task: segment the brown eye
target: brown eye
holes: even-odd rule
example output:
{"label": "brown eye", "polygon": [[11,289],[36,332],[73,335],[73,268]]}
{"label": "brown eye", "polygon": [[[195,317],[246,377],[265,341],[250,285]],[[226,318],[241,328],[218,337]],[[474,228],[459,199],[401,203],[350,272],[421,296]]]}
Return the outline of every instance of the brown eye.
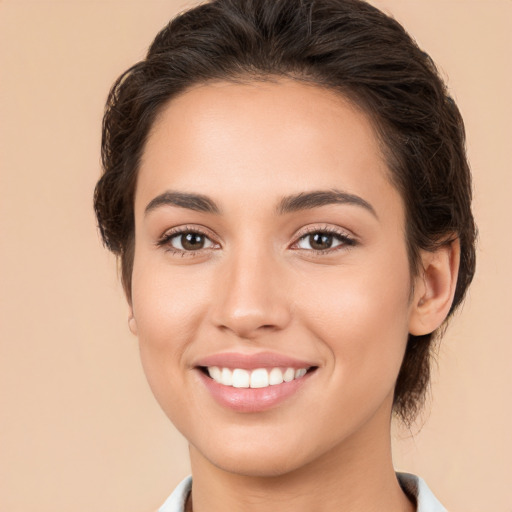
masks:
{"label": "brown eye", "polygon": [[333,240],[333,235],[329,234],[321,233],[315,233],[310,235],[309,236],[309,244],[312,249],[317,250],[325,250],[331,248]]}
{"label": "brown eye", "polygon": [[203,235],[196,233],[189,233],[181,235],[181,244],[184,250],[195,250],[203,248],[205,243],[205,238]]}
{"label": "brown eye", "polygon": [[341,233],[335,233],[327,231],[315,231],[301,237],[296,244],[297,248],[306,250],[321,251],[328,251],[328,250],[343,246],[349,246],[354,245],[355,241],[346,235]]}
{"label": "brown eye", "polygon": [[195,232],[181,232],[183,233],[178,233],[169,238],[168,241],[169,245],[173,248],[180,251],[195,251],[207,248],[213,247],[213,243],[208,237],[201,233]]}

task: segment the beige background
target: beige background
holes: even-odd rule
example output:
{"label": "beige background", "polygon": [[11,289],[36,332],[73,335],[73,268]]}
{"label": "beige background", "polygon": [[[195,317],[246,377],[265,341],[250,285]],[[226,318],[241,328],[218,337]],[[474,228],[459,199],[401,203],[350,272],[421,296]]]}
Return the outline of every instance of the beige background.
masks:
{"label": "beige background", "polygon": [[[142,57],[153,36],[174,12],[193,2],[177,1],[0,0],[0,245],[0,510],[12,512],[122,512],[155,510],[188,469],[186,445],[161,412],[149,392],[138,359],[136,340],[128,333],[126,307],[116,275],[114,259],[101,248],[92,211],[92,191],[99,172],[99,138],[103,104],[109,86],[121,71]],[[510,162],[512,103],[511,43],[512,7],[511,0],[381,0],[374,3],[395,14],[440,65],[466,120],[476,193],[475,210],[481,233],[477,276],[463,313],[453,322],[442,346],[433,388],[434,400],[420,434],[397,433],[395,445],[396,468],[421,474],[452,512],[512,512],[512,412],[512,339],[511,332],[512,300],[511,173]]]}

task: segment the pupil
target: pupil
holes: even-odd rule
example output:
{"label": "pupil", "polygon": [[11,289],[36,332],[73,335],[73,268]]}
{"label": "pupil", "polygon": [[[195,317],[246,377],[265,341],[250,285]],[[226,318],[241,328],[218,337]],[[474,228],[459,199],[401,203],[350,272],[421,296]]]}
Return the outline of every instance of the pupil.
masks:
{"label": "pupil", "polygon": [[324,250],[330,248],[332,244],[333,235],[322,233],[316,233],[310,236],[310,244],[313,249],[320,250]]}
{"label": "pupil", "polygon": [[182,236],[182,245],[184,249],[193,250],[201,249],[204,245],[204,239],[203,235],[195,233],[188,233]]}

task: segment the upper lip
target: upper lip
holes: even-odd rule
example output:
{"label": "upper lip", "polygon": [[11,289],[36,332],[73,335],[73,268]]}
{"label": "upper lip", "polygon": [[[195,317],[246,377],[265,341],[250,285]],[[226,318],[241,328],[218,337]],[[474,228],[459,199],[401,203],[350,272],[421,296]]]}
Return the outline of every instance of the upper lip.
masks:
{"label": "upper lip", "polygon": [[316,365],[310,362],[294,358],[281,354],[270,352],[264,352],[251,354],[247,354],[232,352],[226,353],[218,353],[198,359],[193,366],[198,367],[210,367],[215,366],[229,368],[237,368],[250,370],[260,368],[271,368],[275,367],[292,368],[298,369],[303,368],[309,368]]}

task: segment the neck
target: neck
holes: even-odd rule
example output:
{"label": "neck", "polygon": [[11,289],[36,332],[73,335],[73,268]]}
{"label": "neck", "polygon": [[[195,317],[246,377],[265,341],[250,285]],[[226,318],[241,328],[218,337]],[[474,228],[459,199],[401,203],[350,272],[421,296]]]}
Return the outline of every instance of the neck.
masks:
{"label": "neck", "polygon": [[201,455],[194,447],[190,447],[193,479],[192,502],[193,512],[224,512],[228,510],[234,512],[311,512],[355,511],[376,512],[390,511],[399,512],[414,512],[415,508],[403,492],[396,478],[392,464],[389,419],[387,431],[377,435],[374,428],[362,429],[350,439],[311,462],[295,470],[276,476],[260,476],[242,475],[227,471],[212,464]]}

